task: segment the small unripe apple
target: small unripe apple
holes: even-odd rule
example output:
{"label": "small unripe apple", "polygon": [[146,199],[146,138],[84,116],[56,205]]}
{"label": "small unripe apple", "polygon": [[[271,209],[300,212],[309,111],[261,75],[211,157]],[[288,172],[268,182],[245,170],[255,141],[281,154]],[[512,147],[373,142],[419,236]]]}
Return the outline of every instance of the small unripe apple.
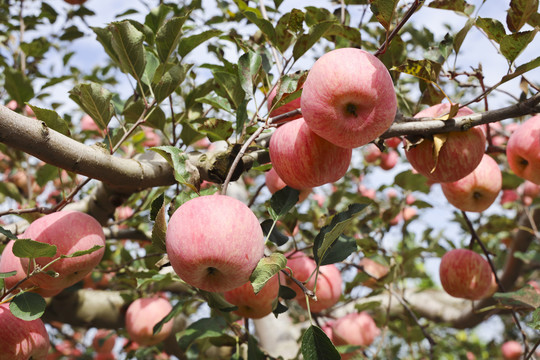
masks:
{"label": "small unripe apple", "polygon": [[[46,215],[34,221],[20,237],[27,238],[40,242],[58,246],[55,258],[43,257],[35,259],[36,264],[42,267],[62,255],[70,255],[78,251],[85,251],[97,246],[102,246],[102,248],[89,254],[71,258],[60,259],[46,269],[59,273],[57,277],[52,277],[44,273],[41,273],[31,277],[30,281],[41,288],[54,290],[66,288],[80,281],[98,265],[104,255],[105,237],[101,225],[90,215],[76,211],[62,211]],[[35,269],[28,258],[22,258],[21,263],[24,269]]]}
{"label": "small unripe apple", "polygon": [[278,127],[271,137],[269,151],[273,167],[281,179],[289,186],[296,189],[302,189],[315,187],[336,181],[342,178],[347,171],[351,160],[352,150],[339,147],[327,141],[310,130],[303,119],[297,119]]}
{"label": "small unripe apple", "polygon": [[377,58],[364,50],[353,48],[340,48],[327,53],[317,60],[309,72],[304,85],[301,100],[301,108],[303,116],[311,130],[335,145],[346,148],[354,148],[364,145],[377,138],[388,129],[394,120],[397,109],[397,101],[392,78],[383,63]]}
{"label": "small unripe apple", "polygon": [[[284,188],[287,184],[281,179],[273,167],[270,170],[265,173],[265,183],[269,191],[273,194],[278,191]],[[299,202],[301,202],[308,197],[312,190],[311,188],[300,189]]]}
{"label": "small unripe apple", "polygon": [[157,334],[153,335],[153,327],[167,315],[173,309],[168,300],[162,297],[157,296],[149,298],[141,298],[134,301],[128,307],[125,320],[126,330],[129,334],[129,338],[139,344],[147,346],[158,344],[168,337],[172,330],[173,326],[173,319],[164,324],[161,330]]}
{"label": "small unripe apple", "polygon": [[484,155],[476,169],[472,172],[458,181],[452,182],[441,183],[441,187],[444,194],[449,203],[462,211],[481,212],[487,209],[494,202],[502,188],[502,174],[498,165],[495,160],[488,155]]}
{"label": "small unripe apple", "polygon": [[[486,142],[485,136],[481,127],[474,127],[466,131],[460,132],[451,132],[447,134],[447,138],[440,150],[436,164],[434,156],[434,141],[430,138],[426,138],[418,144],[407,149],[405,153],[407,158],[414,169],[432,181],[437,182],[446,182],[457,181],[470,173],[477,167],[481,160],[484,153]],[[450,104],[445,103],[430,107],[422,111],[415,115],[416,118],[427,117],[437,117],[447,113],[450,109]],[[458,111],[457,116],[462,116],[469,115],[474,112],[468,108],[464,107]]]}
{"label": "small unripe apple", "polygon": [[473,300],[482,299],[492,284],[492,273],[489,263],[481,256],[473,251],[465,249],[454,249],[449,251],[442,257],[439,272],[441,283],[445,291],[451,296]]}
{"label": "small unripe apple", "polygon": [[380,330],[376,325],[374,319],[365,311],[358,313],[351,313],[335,320],[332,325],[334,344],[338,346],[341,345],[355,345],[365,347],[371,345],[376,337],[380,335]]}
{"label": "small unripe apple", "polygon": [[513,341],[508,341],[502,344],[501,349],[501,351],[505,360],[520,360],[523,353],[523,348],[521,344],[519,342],[512,340]]}
{"label": "small unripe apple", "polygon": [[540,142],[539,138],[540,128],[540,114],[532,117],[522,124],[517,130],[513,132],[508,141],[506,151],[508,164],[512,171],[518,176],[534,183],[540,185]]}
{"label": "small unripe apple", "polygon": [[[274,117],[300,108],[301,99],[300,97],[296,99],[291,101],[280,107],[272,109],[272,104],[277,92],[277,86],[272,89],[272,90],[268,96],[267,105],[268,111],[270,111],[270,117]],[[289,118],[288,120],[294,120],[302,117],[302,113],[297,115]]]}
{"label": "small unripe apple", "polygon": [[38,319],[27,321],[20,319],[11,313],[8,303],[0,304],[0,360],[26,360],[30,359],[39,360],[46,360],[50,345],[49,338],[45,327],[42,320]]}
{"label": "small unripe apple", "polygon": [[241,286],[232,290],[224,292],[225,300],[234,305],[238,306],[238,310],[234,311],[234,313],[240,316],[249,318],[258,319],[263,317],[271,313],[273,309],[273,301],[277,298],[279,290],[279,280],[277,275],[274,275],[257,294],[255,294],[252,285],[249,281]]}
{"label": "small unripe apple", "polygon": [[166,234],[166,245],[168,257],[175,272],[188,284],[208,291],[219,292],[231,290],[242,285],[248,281],[251,274],[264,253],[264,236],[258,220],[254,213],[242,202],[229,196],[215,194],[195,198],[188,201],[179,207],[170,218]]}

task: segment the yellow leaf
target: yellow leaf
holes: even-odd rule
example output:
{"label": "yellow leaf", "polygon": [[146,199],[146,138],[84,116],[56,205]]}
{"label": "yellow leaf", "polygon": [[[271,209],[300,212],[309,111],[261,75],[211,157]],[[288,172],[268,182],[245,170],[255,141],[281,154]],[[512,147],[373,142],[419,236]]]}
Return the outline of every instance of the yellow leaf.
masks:
{"label": "yellow leaf", "polygon": [[448,133],[444,133],[442,134],[437,134],[433,135],[433,142],[434,140],[433,149],[434,168],[429,172],[433,173],[435,170],[437,166],[438,162],[438,157],[441,149],[447,139],[448,135]]}

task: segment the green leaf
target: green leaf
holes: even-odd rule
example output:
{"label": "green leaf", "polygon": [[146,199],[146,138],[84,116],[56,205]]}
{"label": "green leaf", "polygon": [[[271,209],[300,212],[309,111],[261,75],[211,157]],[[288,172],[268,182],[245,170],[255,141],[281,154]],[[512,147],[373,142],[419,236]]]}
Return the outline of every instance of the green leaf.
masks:
{"label": "green leaf", "polygon": [[51,257],[55,257],[57,250],[57,246],[43,243],[29,239],[19,239],[14,242],[13,248],[13,254],[20,258],[28,258]]}
{"label": "green leaf", "polygon": [[267,356],[262,352],[257,343],[257,341],[251,334],[248,339],[248,349],[247,360],[266,360]]}
{"label": "green leaf", "polygon": [[217,309],[223,312],[229,312],[234,311],[238,309],[238,307],[226,301],[222,293],[210,292],[199,289],[198,291],[207,302],[209,307],[213,309]]}
{"label": "green leaf", "polygon": [[[335,215],[332,219],[330,224],[323,227],[315,238],[313,252],[315,261],[320,265],[326,260],[326,254],[334,244],[334,243],[352,222],[367,206],[367,204],[354,203],[354,204],[349,205],[348,209]],[[342,253],[338,249],[336,253]],[[337,256],[335,253],[333,257]]]}
{"label": "green leaf", "polygon": [[181,314],[183,309],[184,303],[183,301],[178,301],[173,307],[169,313],[162,319],[157,323],[154,325],[153,330],[153,335],[155,335],[160,332],[164,324],[165,324],[176,317],[177,315]]}
{"label": "green leaf", "polygon": [[91,28],[97,36],[97,40],[101,43],[105,51],[112,60],[118,64],[120,64],[120,61],[112,45],[112,31],[108,28],[91,27]]}
{"label": "green leaf", "polygon": [[[156,215],[151,237],[152,243],[156,249],[161,251],[166,252],[166,233],[167,229],[166,216],[166,205],[162,205],[160,209]],[[164,195],[162,194],[158,199]]]}
{"label": "green leaf", "polygon": [[404,73],[432,82],[436,83],[438,79],[440,73],[442,69],[442,65],[438,63],[431,60],[423,59],[425,60],[415,60],[407,59],[405,63],[397,67],[393,67],[391,70],[398,71]]}
{"label": "green leaf", "polygon": [[539,331],[540,329],[540,308],[537,308],[532,314],[532,321],[527,323],[528,326],[535,330]]}
{"label": "green leaf", "polygon": [[64,258],[73,258],[83,256],[89,254],[90,254],[103,248],[105,246],[99,245],[95,245],[91,248],[86,250],[80,250],[68,255],[62,255],[59,257]]}
{"label": "green leaf", "polygon": [[216,96],[212,94],[207,94],[203,97],[201,97],[194,100],[201,103],[204,103],[212,106],[217,109],[220,109],[232,114],[234,113],[230,105],[229,101],[225,98],[220,96]]}
{"label": "green leaf", "polygon": [[239,106],[236,112],[236,122],[235,126],[236,130],[236,133],[240,135],[242,132],[245,124],[249,119],[248,115],[247,106],[249,102],[249,99],[244,99],[240,105]]}
{"label": "green leaf", "polygon": [[46,306],[46,302],[44,298],[38,294],[31,292],[24,292],[15,296],[9,305],[10,310],[12,314],[21,319],[27,321],[31,321],[40,318],[43,314],[45,310]]}
{"label": "green leaf", "polygon": [[5,78],[4,81],[4,87],[7,92],[11,98],[17,102],[17,104],[21,105],[31,100],[34,96],[34,91],[30,79],[28,78],[18,70],[11,67],[5,67],[3,73]]}
{"label": "green leaf", "polygon": [[166,63],[169,58],[176,48],[179,42],[182,35],[182,27],[188,17],[187,15],[182,17],[175,17],[168,20],[160,27],[156,35],[156,41],[157,51],[160,59],[162,63]]}
{"label": "green leaf", "polygon": [[288,49],[297,34],[303,32],[304,12],[298,9],[292,9],[292,11],[283,15],[278,21],[275,28],[278,44],[276,45],[279,50],[283,53]]}
{"label": "green leaf", "polygon": [[83,37],[85,34],[79,30],[77,26],[73,25],[64,30],[62,35],[61,35],[59,39],[63,41],[72,41],[79,38]]}
{"label": "green leaf", "polygon": [[182,150],[179,149],[173,146],[160,146],[158,147],[153,147],[148,149],[156,152],[165,158],[169,164],[173,167],[174,171],[174,176],[176,180],[180,183],[189,187],[194,190],[196,190],[192,182],[198,182],[193,177],[193,171],[197,169],[192,169],[188,166],[186,166],[187,156],[183,154]]}
{"label": "green leaf", "polygon": [[395,13],[395,9],[398,2],[398,0],[374,0],[370,2],[370,8],[373,13],[381,25],[388,31],[390,28]]}
{"label": "green leaf", "polygon": [[503,24],[496,19],[488,18],[482,18],[480,17],[476,19],[476,26],[483,30],[485,32],[489,39],[493,40],[500,44],[501,40],[506,36],[506,32]]}
{"label": "green leaf", "polygon": [[226,322],[223,317],[213,317],[211,318],[204,318],[197,321],[192,324],[185,330],[183,334],[178,341],[178,344],[182,350],[187,350],[192,343],[197,340],[220,337],[221,335],[225,334],[228,327]]}
{"label": "green leaf", "polygon": [[295,206],[299,199],[300,191],[287,186],[282,189],[278,191],[273,194],[270,200],[270,206],[269,211],[272,217],[275,221],[288,212]]}
{"label": "green leaf", "polygon": [[153,52],[149,51],[145,51],[146,57],[146,64],[144,73],[141,80],[145,85],[151,86],[157,69],[160,64],[159,59],[155,56]]}
{"label": "green leaf", "polygon": [[[282,246],[283,245],[288,241],[288,237],[276,229],[274,225],[275,221],[270,219],[266,219],[261,223],[261,227],[265,236],[268,237],[268,241],[270,241],[274,243],[278,246]],[[272,231],[269,237],[268,236],[268,235],[271,229]]]}
{"label": "green leaf", "polygon": [[510,80],[527,72],[540,66],[540,57],[537,57],[529,62],[521,65],[517,67],[513,73],[504,76],[501,80],[499,84],[501,84]]}
{"label": "green leaf", "polygon": [[215,81],[218,85],[218,89],[215,90],[219,95],[224,96],[229,100],[231,106],[235,109],[239,108],[238,107],[244,99],[245,93],[242,87],[238,74],[232,74],[228,72],[224,71],[216,71],[213,73]]}
{"label": "green leaf", "polygon": [[293,289],[289,287],[284,285],[280,285],[279,290],[278,296],[286,300],[291,300],[295,298],[297,294],[296,293]]}
{"label": "green leaf", "polygon": [[507,13],[506,22],[508,27],[511,32],[515,33],[519,31],[529,20],[531,16],[537,13],[539,4],[538,0],[510,0],[510,7]]}
{"label": "green leaf", "polygon": [[163,101],[177,89],[184,80],[187,72],[190,69],[191,65],[184,65],[184,66],[168,63],[159,66],[156,71],[153,80],[152,79],[154,93],[156,100],[159,103]]}
{"label": "green leaf", "polygon": [[112,93],[107,90],[100,85],[95,83],[91,83],[87,84],[77,84],[69,93],[69,97],[80,106],[82,110],[91,116],[101,130],[105,130],[114,114],[114,107],[112,101]]}
{"label": "green leaf", "polygon": [[253,289],[256,295],[263,288],[267,281],[286,267],[287,260],[283,254],[279,253],[273,253],[267,257],[263,257],[258,263],[256,267],[253,271],[250,277],[250,282],[252,283]]}
{"label": "green leaf", "polygon": [[496,293],[492,296],[497,300],[500,301],[503,305],[518,309],[525,309],[530,310],[537,309],[540,305],[540,296],[532,286],[527,284],[522,288],[516,291],[504,293]]}
{"label": "green leaf", "polygon": [[157,217],[158,213],[163,206],[164,204],[165,197],[164,193],[162,193],[154,199],[151,204],[150,217],[150,221],[155,221],[156,217]]}
{"label": "green leaf", "polygon": [[275,45],[278,43],[277,39],[276,32],[271,22],[263,18],[262,17],[259,12],[252,8],[247,8],[250,10],[243,11],[243,15],[250,21],[256,25],[273,45]]}
{"label": "green leaf", "polygon": [[69,136],[70,132],[68,125],[65,120],[60,117],[56,111],[47,109],[39,108],[39,107],[28,104],[33,111],[37,119],[43,121],[50,128],[64,135]]}
{"label": "green leaf", "polygon": [[321,22],[311,27],[309,33],[301,35],[296,42],[293,48],[293,56],[296,61],[310,49],[319,41],[321,37],[325,35],[326,31],[330,29],[336,22],[333,20]]}
{"label": "green leaf", "polygon": [[459,51],[465,38],[469,31],[471,29],[475,22],[473,18],[469,18],[463,28],[455,35],[453,43],[454,52],[457,54]]}
{"label": "green leaf", "polygon": [[505,56],[509,63],[513,63],[516,59],[533,39],[538,31],[538,28],[534,29],[536,30],[520,32],[508,35],[503,38],[500,44],[501,53]]}
{"label": "green leaf", "polygon": [[502,189],[504,190],[511,189],[515,189],[525,181],[524,179],[512,173],[506,171],[502,171]]}
{"label": "green leaf", "polygon": [[128,21],[124,21],[120,22],[113,22],[108,27],[112,34],[111,45],[115,52],[118,58],[120,66],[123,72],[130,74],[138,81],[140,81],[144,73],[146,62],[146,58],[143,43],[144,36],[142,32],[138,30]]}
{"label": "green leaf", "polygon": [[322,329],[312,324],[305,332],[302,337],[301,351],[304,359],[307,360],[337,360],[341,359],[341,356],[331,341]]}
{"label": "green leaf", "polygon": [[419,191],[428,194],[430,190],[429,184],[428,186],[427,182],[427,178],[420,174],[415,174],[410,170],[397,174],[394,180],[395,184],[399,186],[405,190],[414,191]]}
{"label": "green leaf", "polygon": [[465,0],[433,0],[429,5],[429,7],[447,10],[450,10],[467,15],[471,15],[474,10],[474,6],[467,4]]}
{"label": "green leaf", "polygon": [[205,120],[198,129],[199,132],[206,134],[211,142],[222,140],[226,140],[234,133],[233,127],[231,122],[224,120],[213,118]]}
{"label": "green leaf", "polygon": [[277,318],[279,314],[286,312],[288,309],[288,307],[283,304],[278,300],[275,307],[272,312],[276,318]]}
{"label": "green leaf", "polygon": [[154,8],[146,15],[144,24],[148,26],[155,34],[160,27],[161,27],[169,13],[173,10],[171,7],[163,4],[160,4],[158,7]]}
{"label": "green leaf", "polygon": [[253,98],[254,84],[254,80],[261,68],[262,64],[262,57],[252,51],[248,51],[239,58],[238,66],[240,82],[243,90]]}
{"label": "green leaf", "polygon": [[343,236],[339,236],[335,242],[329,248],[320,264],[321,266],[340,262],[346,259],[348,256],[357,251],[357,246],[356,239],[349,237]]}
{"label": "green leaf", "polygon": [[204,42],[214,37],[218,36],[222,34],[222,30],[217,30],[208,30],[201,33],[181,38],[178,47],[178,52],[181,57],[185,57],[189,53]]}
{"label": "green leaf", "polygon": [[8,239],[13,240],[17,240],[17,236],[15,235],[10,231],[6,229],[1,226],[0,227],[0,234],[1,234],[7,237]]}

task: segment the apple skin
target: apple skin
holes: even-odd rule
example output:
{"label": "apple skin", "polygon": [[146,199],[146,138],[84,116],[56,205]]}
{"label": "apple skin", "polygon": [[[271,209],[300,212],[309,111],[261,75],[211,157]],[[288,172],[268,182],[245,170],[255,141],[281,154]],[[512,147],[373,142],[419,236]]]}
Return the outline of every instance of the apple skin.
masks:
{"label": "apple skin", "polygon": [[273,302],[278,297],[279,287],[279,280],[277,275],[273,275],[257,295],[256,293],[255,295],[251,282],[247,282],[241,286],[229,291],[224,292],[225,300],[234,305],[238,306],[238,310],[234,311],[235,314],[242,317],[257,319],[261,318],[271,313],[273,309]]}
{"label": "apple skin", "polygon": [[43,322],[40,318],[30,321],[26,321],[18,318],[10,312],[8,303],[0,304],[0,360],[26,360],[30,358],[37,360],[46,360],[50,345],[49,337]]}
{"label": "apple skin", "polygon": [[[481,127],[475,127],[463,132],[449,132],[446,140],[439,153],[437,165],[433,173],[431,171],[435,165],[433,157],[433,148],[434,144],[433,140],[427,138],[417,145],[406,150],[405,153],[408,160],[414,169],[419,173],[425,176],[430,180],[434,182],[450,182],[459,180],[470,173],[477,167],[481,160],[486,146],[486,139],[483,131]],[[450,109],[450,104],[446,103],[430,107],[416,114],[414,118],[429,117],[437,117],[447,113]],[[458,112],[456,116],[463,116],[475,113],[467,107],[463,107]]]}
{"label": "apple skin", "polygon": [[381,158],[380,167],[384,170],[389,170],[395,167],[395,166],[398,162],[399,158],[399,154],[396,151],[392,150],[387,151],[389,152],[385,152],[381,153]]}
{"label": "apple skin", "polygon": [[383,63],[377,58],[364,50],[353,48],[342,48],[328,52],[317,60],[309,72],[303,87],[301,99],[301,108],[303,116],[311,130],[335,145],[346,148],[354,148],[364,145],[377,138],[388,129],[394,120],[397,109],[397,101],[392,78]]}
{"label": "apple skin", "polygon": [[73,5],[80,5],[84,4],[87,0],[63,0],[67,3]]}
{"label": "apple skin", "polygon": [[441,183],[441,187],[444,194],[449,203],[462,211],[481,212],[490,207],[496,199],[502,187],[502,175],[499,167],[495,160],[488,155],[484,155],[480,163],[476,169],[468,175],[457,181],[453,182]]}
{"label": "apple skin", "polygon": [[347,171],[352,157],[352,150],[339,147],[329,142],[312,132],[303,119],[297,119],[278,127],[271,137],[269,151],[273,167],[281,179],[289,186],[296,189],[312,188],[341,179]]}
{"label": "apple skin", "polygon": [[[27,238],[40,242],[58,246],[55,258],[61,255],[69,255],[77,251],[87,250],[97,245],[103,247],[95,252],[78,257],[61,259],[46,269],[57,272],[59,276],[55,278],[43,273],[38,274],[30,278],[30,282],[44,289],[52,290],[63,289],[72,285],[81,280],[99,264],[105,252],[105,236],[101,226],[98,221],[88,214],[76,211],[62,211],[46,215],[34,221],[20,237]],[[40,266],[44,266],[54,259],[49,257],[35,258],[36,263]],[[22,269],[28,269],[29,258],[21,258]],[[31,272],[34,266],[29,266]]]}
{"label": "apple skin", "polygon": [[153,327],[167,315],[172,310],[172,306],[167,299],[157,296],[149,298],[140,298],[132,302],[129,306],[126,312],[125,323],[127,333],[128,332],[130,340],[134,341],[140,345],[149,346],[157,344],[161,342],[170,335],[173,327],[173,319],[164,324],[161,330],[157,334],[153,335]]}
{"label": "apple skin", "polygon": [[501,349],[501,351],[505,360],[519,360],[521,357],[523,353],[523,348],[522,346],[519,342],[511,340],[513,341],[508,341],[502,344]]}
{"label": "apple skin", "polygon": [[[315,293],[317,301],[310,299],[309,306],[311,312],[320,312],[336,304],[341,296],[342,286],[342,280],[341,273],[334,264],[321,266],[319,269],[319,274],[317,280],[317,285]],[[316,262],[300,251],[288,256],[287,266],[293,270],[293,276],[298,280],[302,282],[308,281],[309,276],[316,270]],[[304,293],[300,287],[287,277],[286,284],[296,292],[296,300],[303,308],[307,310],[307,306]],[[308,289],[313,290],[315,283],[315,273],[305,285]]]}
{"label": "apple skin", "polygon": [[358,265],[362,266],[364,270],[367,274],[371,276],[369,279],[363,282],[362,285],[366,286],[371,288],[376,287],[378,280],[385,276],[390,272],[388,267],[373,260],[369,258],[364,257],[359,261]]}
{"label": "apple skin", "polygon": [[492,284],[492,273],[488,262],[481,256],[473,251],[465,249],[454,249],[447,252],[442,258],[439,270],[440,280],[445,291],[451,296],[473,300],[477,300],[483,298]]}
{"label": "apple skin", "polygon": [[[353,345],[366,347],[372,344],[375,338],[380,335],[380,329],[377,327],[375,322],[369,314],[363,311],[359,313],[357,312],[349,314],[337,319],[331,323],[332,331],[332,341],[336,346],[345,345]],[[360,350],[350,354],[343,354],[342,359],[348,359],[354,357],[356,353],[362,351]]]}
{"label": "apple skin", "polygon": [[[279,86],[275,86],[272,90],[268,96],[267,103],[267,107],[270,112],[270,117],[275,117],[282,114],[299,109],[300,109],[301,105],[301,99],[300,97],[287,103],[279,108],[276,108],[271,111],[272,107],[272,103],[277,93],[278,87]],[[288,118],[288,120],[294,120],[302,117],[302,114],[299,114],[292,117]]]}
{"label": "apple skin", "polygon": [[117,337],[116,333],[112,330],[106,329],[98,329],[92,341],[93,350],[97,353],[102,354],[106,354],[111,353],[114,347]]}
{"label": "apple skin", "polygon": [[[273,167],[270,170],[265,173],[265,183],[269,191],[273,194],[278,191],[284,188],[287,184],[281,179]],[[300,189],[299,199],[299,203],[303,201],[308,197],[312,190],[311,188]]]}
{"label": "apple skin", "polygon": [[171,217],[166,234],[166,248],[169,259],[174,270],[186,283],[207,291],[218,292],[229,291],[246,283],[257,264],[264,254],[264,236],[258,220],[252,211],[242,202],[229,196],[214,194],[215,195],[202,196],[189,200],[178,208]]}
{"label": "apple skin", "polygon": [[[4,279],[4,282],[6,289],[10,289],[27,276],[21,264],[20,258],[16,257],[12,251],[15,240],[10,240],[4,249],[0,258],[0,273],[6,272],[17,271],[16,275]],[[62,289],[44,289],[38,288],[33,291],[44,297],[51,297],[56,295],[62,291]],[[28,280],[20,285],[19,289],[26,289],[35,286]]]}
{"label": "apple skin", "polygon": [[526,121],[516,130],[512,133],[508,141],[506,151],[508,164],[511,169],[517,176],[530,181],[540,186],[540,115],[536,115]]}

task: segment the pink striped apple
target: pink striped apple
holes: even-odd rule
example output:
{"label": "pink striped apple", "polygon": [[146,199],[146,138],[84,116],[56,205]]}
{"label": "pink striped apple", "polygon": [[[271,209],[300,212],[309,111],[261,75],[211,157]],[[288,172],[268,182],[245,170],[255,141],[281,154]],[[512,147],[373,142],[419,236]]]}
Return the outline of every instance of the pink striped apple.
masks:
{"label": "pink striped apple", "polygon": [[[364,347],[366,347],[372,344],[376,337],[380,336],[380,330],[371,316],[366,312],[364,311],[359,313],[357,312],[346,315],[333,321],[331,325],[332,329],[333,341],[336,346],[345,345],[354,345]],[[358,353],[358,351],[351,354],[343,354],[342,359],[348,359],[354,357],[354,355]]]}
{"label": "pink striped apple", "polygon": [[[275,97],[277,93],[278,88],[276,85],[272,90],[268,96],[267,103],[267,107],[270,112],[270,116],[273,117],[298,109],[300,109],[300,105],[301,99],[300,97],[287,103],[281,107],[273,108],[273,102]],[[294,120],[302,117],[302,113],[292,117],[287,120]]]}
{"label": "pink striped apple", "polygon": [[329,52],[318,59],[310,70],[305,82],[301,99],[301,108],[304,119],[312,131],[335,145],[346,148],[354,148],[364,145],[377,138],[388,129],[393,122],[397,108],[397,101],[392,78],[383,63],[373,55],[363,50],[355,48],[341,48]]}
{"label": "pink striped apple", "polygon": [[[273,194],[278,191],[284,188],[287,184],[281,179],[277,173],[274,168],[273,168],[265,173],[265,183],[269,191]],[[313,189],[310,188],[300,189],[299,199],[299,203],[306,199]]]}
{"label": "pink striped apple", "polygon": [[229,196],[215,194],[195,198],[188,201],[179,207],[170,218],[166,234],[166,248],[169,259],[174,270],[186,283],[204,290],[215,292],[221,292],[231,290],[246,283],[249,279],[250,275],[263,255],[264,249],[264,236],[258,220],[254,214],[245,204]]}
{"label": "pink striped apple", "polygon": [[303,119],[297,119],[278,127],[271,137],[269,148],[270,156],[274,169],[282,180],[289,186],[296,189],[302,189],[315,187],[341,179],[346,173],[351,160],[352,150],[339,147],[327,141],[310,130]]}
{"label": "pink striped apple", "polygon": [[234,305],[238,306],[238,310],[234,311],[234,313],[242,317],[257,319],[272,313],[274,300],[278,297],[279,287],[279,280],[277,275],[274,275],[256,295],[252,285],[249,281],[241,286],[229,291],[224,292],[225,300]]}
{"label": "pink striped apple", "polygon": [[508,164],[513,172],[518,176],[534,183],[540,185],[540,114],[532,117],[522,124],[517,130],[513,132],[508,141],[506,151]]}
{"label": "pink striped apple", "polygon": [[157,334],[153,335],[153,327],[167,315],[173,309],[168,300],[162,297],[156,296],[149,298],[140,298],[132,302],[126,311],[125,324],[130,339],[141,345],[148,346],[158,344],[168,337],[172,330],[173,326],[173,319],[164,324],[161,330]]}

